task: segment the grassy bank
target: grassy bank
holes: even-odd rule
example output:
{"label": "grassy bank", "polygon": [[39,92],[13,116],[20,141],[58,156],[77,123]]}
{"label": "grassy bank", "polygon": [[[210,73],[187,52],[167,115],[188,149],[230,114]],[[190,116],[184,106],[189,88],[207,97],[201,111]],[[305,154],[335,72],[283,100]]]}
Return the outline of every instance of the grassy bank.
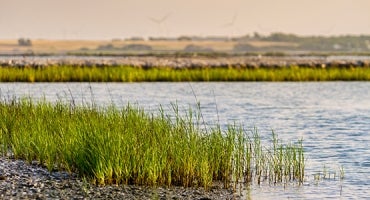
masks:
{"label": "grassy bank", "polygon": [[235,126],[230,126],[225,132],[217,128],[205,130],[200,125],[201,118],[199,114],[191,110],[184,116],[178,112],[178,108],[173,106],[174,113],[170,116],[159,110],[158,113],[149,113],[137,107],[128,105],[119,109],[114,106],[109,106],[104,108],[91,105],[77,106],[61,102],[51,103],[43,101],[37,102],[27,99],[2,99],[0,103],[0,145],[2,154],[7,154],[10,150],[16,158],[31,161],[36,160],[51,170],[65,170],[78,173],[82,176],[88,178],[97,184],[119,184],[199,186],[207,188],[215,181],[222,181],[227,188],[240,181],[245,183],[267,181],[274,183],[292,181],[302,182],[304,177],[304,153],[301,141],[284,145],[273,134],[270,145],[264,147],[256,130],[247,131]]}
{"label": "grassy bank", "polygon": [[4,67],[0,68],[0,82],[132,82],[165,81],[175,82],[184,81],[370,81],[370,68],[366,67],[338,68],[340,67],[322,68],[287,67],[281,68],[269,68],[249,69],[245,68],[241,69],[233,68],[209,68],[187,69],[175,69],[163,67],[159,68],[152,68],[146,69],[134,67],[122,66],[100,67],[85,67],[63,66],[51,66],[42,68],[16,68]]}

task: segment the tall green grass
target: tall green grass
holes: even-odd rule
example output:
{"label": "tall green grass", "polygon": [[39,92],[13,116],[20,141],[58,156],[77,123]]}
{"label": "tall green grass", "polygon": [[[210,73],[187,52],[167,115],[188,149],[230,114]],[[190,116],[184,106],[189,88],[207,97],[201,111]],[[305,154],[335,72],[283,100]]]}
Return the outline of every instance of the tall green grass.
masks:
{"label": "tall green grass", "polygon": [[191,69],[187,68],[181,69],[176,69],[168,67],[161,67],[144,69],[139,67],[121,66],[91,67],[65,66],[50,66],[39,68],[20,68],[0,67],[0,82],[118,82],[171,81],[175,82],[182,81],[340,81],[370,81],[370,67],[362,67],[342,68],[338,67],[324,68],[287,67],[275,68],[259,68],[255,69],[243,68],[199,68]]}
{"label": "tall green grass", "polygon": [[1,153],[5,155],[11,153],[18,159],[24,159],[30,162],[35,160],[39,162],[50,170],[65,170],[78,173],[83,177],[87,177],[93,182],[100,185],[113,184],[161,185],[166,186],[178,185],[188,187],[199,186],[209,188],[216,181],[222,181],[225,187],[231,187],[239,183],[246,183],[268,181],[272,183],[291,181],[303,182],[304,176],[304,154],[301,142],[284,145],[273,135],[271,145],[263,146],[257,130],[246,130],[235,125],[230,125],[227,130],[222,130],[218,127],[208,128],[206,132],[199,124],[200,117],[198,113],[190,109],[184,116],[175,105],[173,114],[167,114],[160,110],[156,113],[149,113],[136,106],[128,105],[122,108],[118,108],[112,105],[105,107],[100,107],[93,105],[84,105],[78,106],[61,102],[52,103],[44,101],[34,101],[28,98],[18,99],[13,98],[0,100],[0,141]]}

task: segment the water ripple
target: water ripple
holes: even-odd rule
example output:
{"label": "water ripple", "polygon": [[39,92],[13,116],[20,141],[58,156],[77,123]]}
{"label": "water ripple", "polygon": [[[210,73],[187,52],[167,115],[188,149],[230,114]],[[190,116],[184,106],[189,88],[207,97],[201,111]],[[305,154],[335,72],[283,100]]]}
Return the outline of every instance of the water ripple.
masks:
{"label": "water ripple", "polygon": [[[307,181],[303,186],[286,187],[280,186],[261,187],[252,185],[248,195],[255,199],[289,199],[363,199],[369,197],[370,173],[370,82],[284,83],[241,83],[105,83],[37,83],[33,84],[23,83],[0,83],[0,92],[3,97],[29,95],[37,99],[45,98],[51,101],[63,100],[81,103],[95,103],[103,106],[113,103],[118,106],[123,106],[130,102],[138,104],[148,110],[157,111],[161,104],[167,113],[172,111],[171,103],[176,103],[183,112],[189,108],[196,109],[199,102],[206,123],[210,125],[220,123],[223,128],[229,123],[243,124],[247,129],[258,128],[263,139],[269,141],[272,129],[286,142],[302,139],[306,153],[307,163],[306,171]],[[333,180],[313,181],[313,174],[322,171],[325,166],[336,174],[342,166],[345,173],[345,179],[341,181]]]}

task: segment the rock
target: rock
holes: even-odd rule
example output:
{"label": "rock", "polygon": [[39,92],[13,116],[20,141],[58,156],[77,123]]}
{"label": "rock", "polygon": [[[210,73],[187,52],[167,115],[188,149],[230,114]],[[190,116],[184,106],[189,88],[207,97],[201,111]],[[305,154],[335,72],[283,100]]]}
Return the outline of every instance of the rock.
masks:
{"label": "rock", "polygon": [[166,188],[160,187],[154,188],[130,185],[116,186],[107,186],[103,187],[84,182],[75,174],[69,174],[66,172],[50,172],[43,168],[37,164],[28,164],[21,160],[17,160],[6,157],[0,157],[0,179],[3,178],[0,182],[0,199],[130,199],[152,199],[156,197],[160,199],[235,199],[232,191],[219,188],[207,192],[200,188],[192,188],[174,187]]}
{"label": "rock", "polygon": [[84,56],[31,56],[16,56],[8,57],[4,56],[0,58],[0,66],[7,67],[17,67],[21,68],[28,67],[41,68],[53,65],[58,66],[68,65],[73,66],[98,66],[96,67],[125,65],[129,66],[146,68],[157,67],[162,67],[164,66],[176,68],[189,68],[212,67],[248,67],[252,68],[265,67],[282,67],[289,66],[312,67],[317,67],[321,68],[322,66],[333,67],[369,66],[370,59],[366,58],[362,58],[358,60],[340,60],[332,59],[328,60],[320,57],[293,57],[295,56],[277,57],[237,56],[227,56],[201,57],[203,56],[191,57],[163,56],[127,56],[123,57],[101,56],[92,56],[88,57]]}

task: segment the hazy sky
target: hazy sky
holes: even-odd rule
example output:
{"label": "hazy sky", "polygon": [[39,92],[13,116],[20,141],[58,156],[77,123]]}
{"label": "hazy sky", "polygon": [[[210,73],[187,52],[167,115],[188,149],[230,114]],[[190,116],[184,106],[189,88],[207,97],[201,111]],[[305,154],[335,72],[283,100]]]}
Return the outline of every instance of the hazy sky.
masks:
{"label": "hazy sky", "polygon": [[257,33],[267,34],[274,32],[280,32],[293,33],[301,35],[319,35],[370,34],[370,0],[0,0],[0,38],[11,38],[28,37],[33,39],[40,38],[63,39],[99,39],[126,38],[136,36],[146,37],[153,36],[159,36],[176,37],[182,35],[215,36],[233,36]]}

